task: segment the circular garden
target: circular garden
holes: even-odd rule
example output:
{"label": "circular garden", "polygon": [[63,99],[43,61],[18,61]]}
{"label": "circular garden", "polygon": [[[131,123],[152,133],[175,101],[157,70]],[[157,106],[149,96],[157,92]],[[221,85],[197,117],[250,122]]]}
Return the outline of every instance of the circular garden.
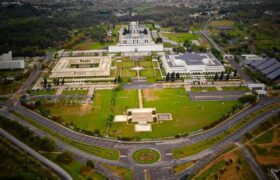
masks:
{"label": "circular garden", "polygon": [[151,164],[156,162],[160,159],[160,155],[159,152],[156,151],[152,149],[140,149],[136,151],[133,154],[133,158],[137,163],[142,164]]}

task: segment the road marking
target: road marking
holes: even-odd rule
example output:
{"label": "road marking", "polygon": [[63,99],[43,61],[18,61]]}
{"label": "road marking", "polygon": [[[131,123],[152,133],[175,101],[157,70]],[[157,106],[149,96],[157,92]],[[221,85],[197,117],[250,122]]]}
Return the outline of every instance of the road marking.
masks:
{"label": "road marking", "polygon": [[126,158],[128,156],[124,155],[120,155],[121,158]]}
{"label": "road marking", "polygon": [[172,153],[166,153],[168,154],[164,154],[168,156],[172,155]]}

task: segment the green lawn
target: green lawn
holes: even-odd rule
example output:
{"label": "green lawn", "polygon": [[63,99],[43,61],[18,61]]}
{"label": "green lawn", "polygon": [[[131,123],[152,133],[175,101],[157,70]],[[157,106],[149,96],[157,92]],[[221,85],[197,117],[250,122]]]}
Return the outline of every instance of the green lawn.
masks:
{"label": "green lawn", "polygon": [[38,91],[33,91],[32,90],[31,95],[55,95],[56,93],[56,91],[54,90],[42,90]]}
{"label": "green lawn", "polygon": [[210,92],[217,91],[217,88],[215,87],[202,87],[204,88],[200,87],[191,87],[191,91],[194,92],[205,92],[203,91]]}
{"label": "green lawn", "polygon": [[100,91],[95,91],[94,97],[95,95],[94,101],[92,105],[88,104],[81,105],[77,104],[44,104],[45,108],[50,109],[52,114],[54,115],[61,116],[64,122],[69,123],[74,123],[77,127],[88,130],[100,129],[101,131],[105,132],[107,123],[107,118],[109,117],[110,111],[112,105],[111,101],[113,93],[113,91],[109,90],[104,90]]}
{"label": "green lawn", "polygon": [[82,95],[87,95],[88,94],[88,90],[65,90],[61,93],[64,95],[75,95],[77,94]]}
{"label": "green lawn", "polygon": [[156,77],[154,71],[153,64],[151,63],[153,63],[151,59],[147,60],[139,62],[139,66],[143,67],[145,69],[141,71],[140,72],[140,76],[145,77],[146,77],[147,81],[150,82],[156,82]]}
{"label": "green lawn", "polygon": [[141,149],[137,150],[137,151],[133,153],[133,158],[137,163],[142,164],[151,164],[156,162],[160,159],[160,155],[157,151],[150,149]]}
{"label": "green lawn", "polygon": [[225,91],[249,91],[249,88],[245,86],[239,86],[241,87],[237,86],[239,87],[222,87],[222,90]]}
{"label": "green lawn", "polygon": [[194,34],[188,33],[162,33],[163,36],[166,37],[171,40],[178,42],[183,43],[187,40],[192,41],[190,40],[195,40],[199,38],[199,36]]}
{"label": "green lawn", "polygon": [[137,90],[120,90],[115,92],[114,105],[113,110],[114,108],[114,114],[117,115],[124,114],[128,108],[138,108],[138,94]]}
{"label": "green lawn", "polygon": [[152,89],[148,90],[144,90],[143,94],[144,98],[144,107],[156,107],[158,113],[172,113],[173,121],[164,122],[159,124],[153,124],[153,132],[138,133],[134,133],[134,125],[128,125],[125,123],[114,123],[110,129],[110,133],[116,136],[120,136],[131,137],[136,136],[144,138],[149,138],[162,137],[173,136],[178,134],[182,134],[188,132],[197,131],[205,126],[210,124],[217,120],[223,115],[231,110],[234,105],[239,104],[237,101],[215,102],[216,101],[202,102],[194,102],[190,101],[184,89]]}

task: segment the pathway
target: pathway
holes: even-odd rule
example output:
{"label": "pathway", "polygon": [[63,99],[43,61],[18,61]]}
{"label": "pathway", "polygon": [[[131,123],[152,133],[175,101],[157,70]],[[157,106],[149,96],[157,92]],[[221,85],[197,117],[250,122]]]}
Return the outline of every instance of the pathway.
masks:
{"label": "pathway", "polygon": [[142,109],[143,108],[143,104],[142,93],[141,89],[138,89],[138,98],[139,108]]}
{"label": "pathway", "polygon": [[246,148],[242,142],[238,142],[235,144],[237,144],[239,148],[242,155],[246,160],[251,167],[252,169],[260,180],[266,180],[267,178],[265,172],[263,170],[256,161],[250,151]]}
{"label": "pathway", "polygon": [[60,86],[56,92],[56,95],[61,95],[63,93],[64,89],[64,87],[62,85],[61,88]]}

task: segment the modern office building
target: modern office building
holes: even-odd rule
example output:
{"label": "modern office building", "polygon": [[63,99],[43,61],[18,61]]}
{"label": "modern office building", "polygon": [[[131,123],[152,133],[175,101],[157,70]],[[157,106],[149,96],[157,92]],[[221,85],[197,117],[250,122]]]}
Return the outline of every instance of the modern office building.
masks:
{"label": "modern office building", "polygon": [[5,53],[0,56],[0,69],[4,70],[7,69],[24,69],[25,65],[24,64],[24,60],[13,60],[12,55],[12,51],[7,52],[9,53]]}
{"label": "modern office building", "polygon": [[223,65],[210,53],[196,53],[190,52],[192,53],[176,54],[166,54],[162,56],[162,63],[166,73],[178,73],[184,76],[184,75],[194,77],[194,78],[204,76],[207,74],[209,75],[222,72],[226,70],[225,69]]}

